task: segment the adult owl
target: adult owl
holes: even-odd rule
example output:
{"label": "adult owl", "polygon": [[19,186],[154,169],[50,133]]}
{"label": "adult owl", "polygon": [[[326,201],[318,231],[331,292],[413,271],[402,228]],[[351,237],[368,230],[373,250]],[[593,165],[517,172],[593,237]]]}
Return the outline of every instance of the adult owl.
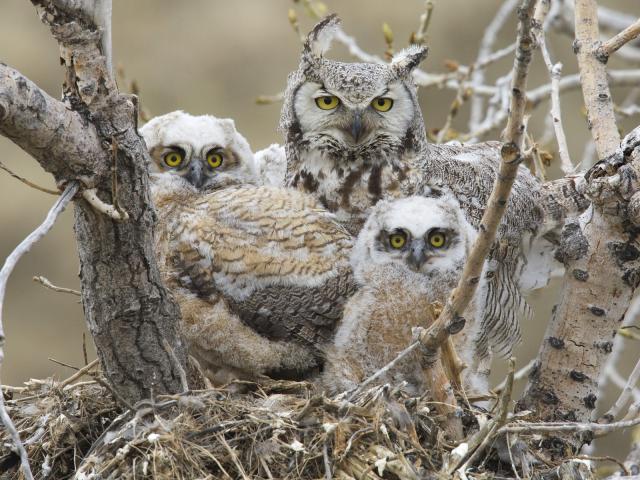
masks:
{"label": "adult owl", "polygon": [[336,323],[341,317],[344,304],[356,289],[348,260],[353,238],[311,197],[296,191],[264,186],[238,185],[208,192],[199,191],[181,175],[153,175],[152,195],[159,219],[156,231],[156,250],[163,279],[181,307],[182,331],[189,345],[189,350],[214,382],[223,383],[233,378],[254,379],[264,374],[279,378],[303,378],[317,371],[324,362],[320,347],[331,340]]}
{"label": "adult owl", "polygon": [[[403,51],[388,64],[360,63],[342,63],[324,57],[340,20],[334,14],[319,22],[307,37],[298,69],[289,76],[279,128],[285,133],[287,160],[286,184],[313,195],[355,235],[359,232],[372,206],[382,199],[427,194],[433,188],[450,190],[460,203],[468,221],[477,228],[499,169],[501,143],[493,142],[466,146],[428,144],[412,72],[426,55],[426,48],[414,45]],[[489,278],[479,351],[483,356],[492,350],[508,353],[519,338],[519,317],[529,311],[520,292],[545,285],[552,269],[553,239],[568,212],[576,212],[586,207],[586,202],[576,191],[574,179],[566,179],[543,186],[522,166],[516,178],[507,210],[499,229],[497,241],[489,256]]]}
{"label": "adult owl", "polygon": [[207,115],[196,116],[180,111],[175,111],[153,118],[139,129],[146,143],[153,161],[150,167],[150,173],[177,175],[182,177],[199,190],[212,190],[231,185],[249,184],[281,186],[284,180],[285,160],[284,148],[276,144],[254,153],[245,137],[237,131],[234,120]]}
{"label": "adult owl", "polygon": [[[434,192],[434,197],[408,197],[392,201],[382,200],[372,210],[356,241],[351,257],[351,263],[359,290],[349,301],[332,345],[326,349],[327,359],[320,383],[331,393],[350,390],[389,363],[412,342],[412,327],[427,328],[434,319],[433,303],[443,304],[459,279],[472,244],[476,237],[476,230],[469,224],[453,196],[443,192]],[[485,372],[480,372],[481,366],[474,355],[477,338],[477,302],[472,301],[464,314],[467,324],[464,330],[454,337],[456,349],[466,366],[463,378],[466,387],[475,390],[484,389]],[[410,394],[419,395],[431,384],[430,373],[421,360],[421,352],[416,350],[379,380],[392,383],[407,382]],[[475,298],[482,294],[486,282],[482,281]]]}

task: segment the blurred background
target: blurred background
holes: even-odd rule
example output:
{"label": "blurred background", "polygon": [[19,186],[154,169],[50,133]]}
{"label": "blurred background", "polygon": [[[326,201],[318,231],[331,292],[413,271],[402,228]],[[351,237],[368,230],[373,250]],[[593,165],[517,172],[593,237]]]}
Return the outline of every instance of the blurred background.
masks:
{"label": "blurred background", "polygon": [[[255,98],[283,91],[288,73],[297,67],[300,40],[288,21],[288,9],[295,8],[303,34],[314,25],[302,5],[291,0],[191,0],[185,3],[166,0],[113,0],[113,62],[123,70],[128,81],[120,80],[120,90],[127,90],[132,79],[139,86],[142,105],[152,116],[179,109],[195,114],[207,113],[235,119],[237,127],[257,150],[282,139],[276,131],[281,104],[258,105]],[[66,211],[50,233],[19,264],[10,281],[5,301],[6,359],[2,369],[2,383],[16,385],[31,378],[53,376],[64,379],[73,372],[52,362],[50,358],[76,366],[83,364],[83,335],[86,331],[81,307],[76,296],[53,292],[31,281],[34,275],[43,275],[56,285],[79,289],[78,262],[75,248],[72,211]],[[55,98],[60,96],[62,76],[57,46],[28,0],[2,0],[0,19],[0,61],[16,68]],[[428,72],[445,72],[450,60],[466,65],[473,63],[485,28],[495,15],[501,0],[437,0],[426,38],[431,51],[423,66]],[[424,10],[424,1],[360,0],[342,1],[326,0],[327,11],[340,14],[344,28],[366,51],[382,56],[387,49],[381,27],[386,22],[394,33],[394,49],[405,47]],[[0,170],[0,260],[4,258],[43,219],[55,197],[32,190]],[[536,353],[561,283],[556,281],[530,299],[537,312],[534,320],[523,327],[525,341],[516,353],[519,368],[527,363]],[[578,163],[590,139],[579,89],[562,96],[563,118],[572,158]],[[38,164],[5,138],[0,136],[0,161],[17,173],[41,185],[54,188],[52,178],[41,170]],[[456,91],[432,88],[421,90],[420,99],[428,130],[443,126]],[[565,75],[578,72],[570,38],[551,32],[548,41],[554,61],[563,61]],[[548,73],[538,53],[528,82],[531,88],[548,82]],[[529,128],[537,140],[542,134],[548,110],[547,101],[533,114]],[[604,0],[600,4],[639,16],[640,4],[627,0]],[[628,345],[620,372],[626,377],[636,360],[640,350],[637,343]],[[516,23],[512,17],[499,34],[496,49],[514,42]],[[487,70],[487,83],[506,72],[513,61],[513,53]],[[468,108],[466,104],[452,123],[453,128],[467,132]],[[619,392],[610,387],[600,405],[607,408]],[[622,120],[619,125],[626,132],[640,121],[639,117]],[[346,49],[336,45],[330,56],[349,60]],[[621,444],[608,441],[603,453],[620,453]],[[614,89],[614,100],[621,103],[630,89]],[[90,337],[86,346],[90,359],[96,355]],[[504,376],[504,364],[495,368],[496,381]],[[556,154],[554,141],[543,147]],[[611,59],[610,68],[626,66]],[[497,139],[500,132],[494,132],[490,138]]]}

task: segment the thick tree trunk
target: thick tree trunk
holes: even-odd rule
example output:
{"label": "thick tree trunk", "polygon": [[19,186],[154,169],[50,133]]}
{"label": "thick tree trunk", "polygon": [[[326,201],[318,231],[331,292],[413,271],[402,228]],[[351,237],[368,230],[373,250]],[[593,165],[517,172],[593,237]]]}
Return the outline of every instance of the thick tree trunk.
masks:
{"label": "thick tree trunk", "polygon": [[[518,409],[534,411],[538,420],[550,422],[590,422],[596,406],[598,383],[613,345],[613,340],[640,280],[640,256],[637,221],[630,217],[629,203],[638,186],[638,167],[640,160],[640,127],[629,134],[621,144],[616,125],[605,65],[598,56],[599,36],[597,20],[597,6],[594,0],[576,0],[575,17],[576,41],[574,45],[580,69],[580,76],[589,122],[599,157],[605,159],[586,174],[586,196],[592,200],[592,207],[573,223],[566,226],[563,232],[559,256],[566,268],[561,300],[548,327],[524,396],[519,402]],[[543,445],[550,454],[562,457],[566,455],[565,446],[576,452],[591,438],[590,431],[570,436],[550,435]]]}
{"label": "thick tree trunk", "polygon": [[17,72],[0,64],[0,132],[35,157],[43,167],[54,175],[59,186],[77,178],[84,187],[95,188],[99,199],[128,214],[128,220],[120,221],[97,210],[82,198],[76,201],[75,229],[81,268],[82,299],[85,315],[107,378],[121,398],[130,403],[161,393],[175,393],[183,390],[182,375],[187,352],[178,330],[179,308],[162,284],[153,249],[153,230],[155,215],[149,196],[147,165],[149,160],[145,145],[137,132],[136,97],[120,95],[111,74],[110,60],[102,54],[110,34],[110,0],[33,0],[60,45],[61,60],[67,71],[63,90],[64,103],[55,100]]}

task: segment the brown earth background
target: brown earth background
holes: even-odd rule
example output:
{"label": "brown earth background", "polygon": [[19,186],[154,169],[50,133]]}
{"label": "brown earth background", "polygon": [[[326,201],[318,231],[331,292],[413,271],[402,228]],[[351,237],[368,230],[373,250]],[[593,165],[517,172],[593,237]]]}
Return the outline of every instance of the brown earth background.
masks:
{"label": "brown earth background", "polygon": [[[123,66],[129,80],[134,79],[140,85],[142,105],[154,116],[178,109],[195,114],[207,113],[232,118],[255,150],[282,140],[276,130],[281,104],[261,106],[254,101],[261,94],[275,94],[284,88],[287,74],[297,66],[300,44],[287,19],[288,8],[296,8],[303,33],[314,24],[300,5],[287,0],[192,0],[180,2],[165,0],[114,0],[113,25],[114,64]],[[16,385],[31,378],[66,377],[72,372],[51,362],[49,357],[75,366],[83,363],[83,335],[86,331],[78,297],[48,291],[31,280],[34,275],[43,275],[58,285],[79,289],[78,264],[73,233],[73,214],[67,210],[47,237],[20,262],[9,283],[5,305],[6,360],[2,370],[2,383]],[[28,0],[0,0],[0,60],[22,72],[53,96],[58,98],[62,79],[57,46]],[[436,0],[434,15],[427,34],[430,53],[422,67],[431,72],[444,72],[446,59],[469,65],[474,61],[482,34],[501,2],[497,0]],[[393,29],[396,50],[404,46],[416,27],[425,2],[418,0],[328,0],[325,5],[342,16],[344,28],[369,52],[382,55],[386,47],[382,33],[383,21]],[[42,220],[55,198],[27,187],[0,171],[0,260],[4,258]],[[530,300],[536,311],[535,318],[523,327],[524,341],[515,354],[521,367],[535,355],[562,282],[555,281],[543,291],[535,293]],[[563,117],[573,162],[581,160],[584,146],[590,140],[579,90],[563,96]],[[0,161],[17,173],[45,186],[53,186],[52,178],[10,141],[0,136]],[[432,88],[421,91],[420,101],[428,128],[442,127],[456,92]],[[551,32],[549,42],[553,58],[563,62],[565,75],[578,71],[569,38]],[[626,376],[639,356],[638,343],[627,341],[621,373]],[[601,441],[598,451],[624,457],[623,436]],[[537,86],[548,81],[547,71],[537,53],[528,85]],[[630,0],[612,0],[599,3],[639,16],[640,4]],[[529,129],[539,138],[548,109],[546,103],[533,114]],[[506,46],[515,39],[515,17],[502,30],[495,48]],[[489,68],[487,82],[505,73],[513,61],[511,56]],[[469,108],[464,107],[452,126],[465,132]],[[609,385],[599,407],[608,408],[618,391]],[[499,361],[494,373],[496,382],[505,375],[504,361]],[[638,117],[619,123],[625,132],[638,123]],[[336,46],[330,55],[349,59],[343,47]],[[621,103],[628,89],[616,89],[613,98]],[[93,345],[87,336],[87,348],[90,358],[95,357]],[[612,60],[610,66],[617,69],[624,65]],[[554,143],[546,147],[555,154]]]}

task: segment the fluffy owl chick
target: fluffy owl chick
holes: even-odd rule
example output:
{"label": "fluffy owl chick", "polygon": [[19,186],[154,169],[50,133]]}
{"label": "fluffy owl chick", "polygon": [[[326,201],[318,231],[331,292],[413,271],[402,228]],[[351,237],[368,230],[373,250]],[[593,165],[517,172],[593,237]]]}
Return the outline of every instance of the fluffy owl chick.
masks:
{"label": "fluffy owl chick", "polygon": [[234,121],[230,119],[221,119],[210,115],[194,116],[182,111],[176,111],[154,118],[144,125],[140,130],[152,158],[150,169],[151,174],[164,174],[180,176],[196,188],[202,190],[210,190],[238,184],[256,184],[259,179],[258,171],[254,155],[247,140],[236,130]]}
{"label": "fluffy owl chick", "polygon": [[[412,327],[428,327],[434,319],[433,302],[443,303],[459,279],[468,253],[477,233],[466,220],[457,201],[450,194],[440,193],[439,197],[409,197],[393,201],[381,201],[373,209],[357,239],[351,257],[351,261],[356,281],[361,287],[348,303],[332,346],[326,350],[327,360],[321,383],[331,393],[350,390],[391,361],[412,342]],[[419,394],[432,384],[421,362],[421,353],[416,350],[380,381],[394,383],[406,381],[412,393]],[[463,380],[467,387],[479,388],[474,382],[477,365],[473,364],[473,344],[477,333],[476,308],[474,302],[465,313],[467,323],[462,332],[453,338],[456,349],[468,367]]]}
{"label": "fluffy owl chick", "polygon": [[264,374],[280,378],[302,378],[321,366],[322,358],[318,346],[329,342],[347,300],[356,291],[348,258],[353,238],[311,197],[295,191],[272,187],[234,186],[202,193],[182,177],[175,175],[161,175],[154,181],[154,200],[159,220],[156,232],[156,250],[163,279],[180,306],[182,315],[182,329],[191,353],[214,381],[228,379],[228,375],[243,378],[252,378]]}

